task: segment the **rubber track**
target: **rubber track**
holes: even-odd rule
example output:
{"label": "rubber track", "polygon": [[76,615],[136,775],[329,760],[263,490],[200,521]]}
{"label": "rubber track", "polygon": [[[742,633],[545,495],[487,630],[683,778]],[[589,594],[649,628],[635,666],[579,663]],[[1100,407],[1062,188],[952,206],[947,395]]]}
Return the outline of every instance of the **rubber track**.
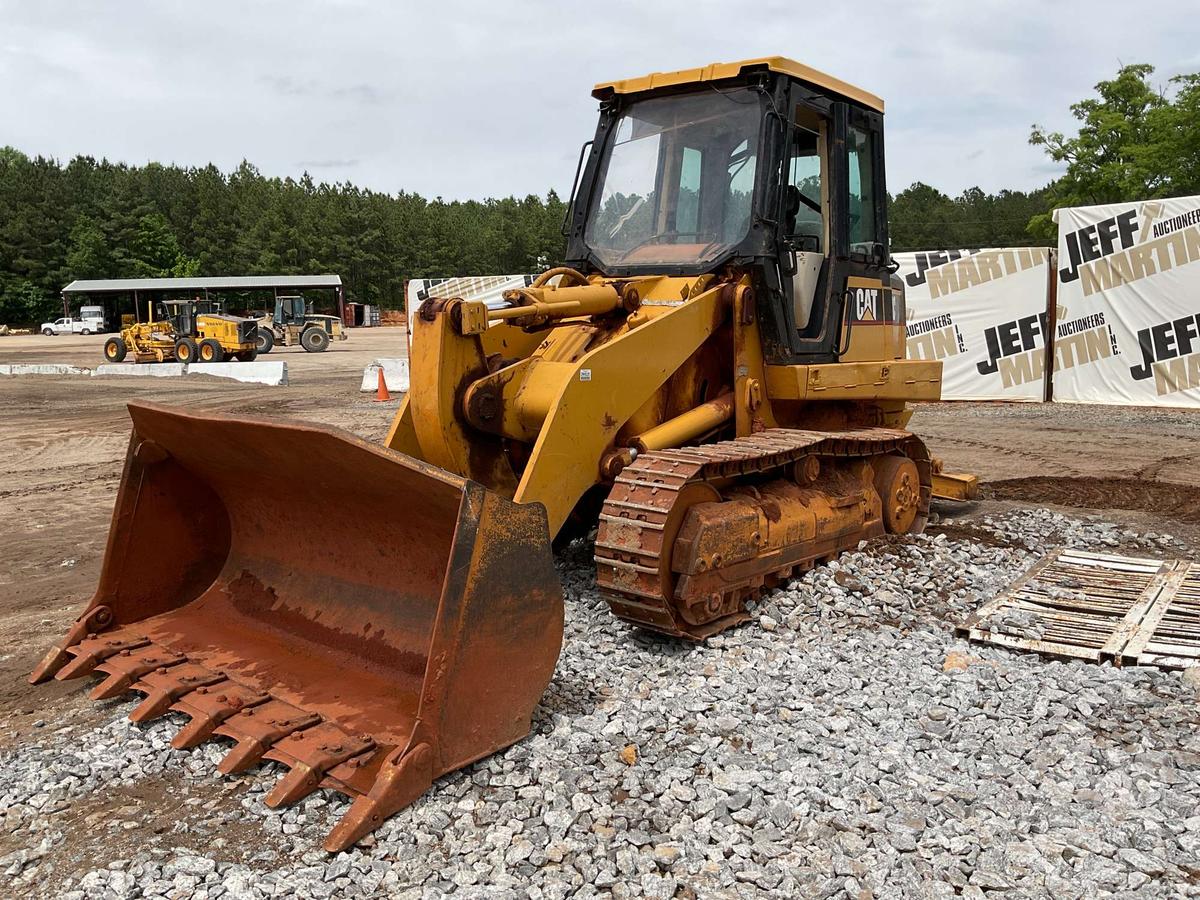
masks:
{"label": "rubber track", "polygon": [[[689,484],[761,474],[785,467],[804,456],[867,457],[900,449],[917,463],[921,481],[921,499],[913,533],[924,530],[932,489],[929,456],[922,441],[907,431],[881,428],[869,428],[845,431],[818,431],[794,429],[771,429],[752,435],[698,447],[658,451],[642,455],[617,477],[601,512],[595,550],[597,583],[615,616],[632,624],[674,636],[703,637],[674,614],[671,599],[662,595],[660,561],[672,551],[664,543],[664,531],[681,491]],[[713,633],[733,622],[717,624],[709,633]]]}

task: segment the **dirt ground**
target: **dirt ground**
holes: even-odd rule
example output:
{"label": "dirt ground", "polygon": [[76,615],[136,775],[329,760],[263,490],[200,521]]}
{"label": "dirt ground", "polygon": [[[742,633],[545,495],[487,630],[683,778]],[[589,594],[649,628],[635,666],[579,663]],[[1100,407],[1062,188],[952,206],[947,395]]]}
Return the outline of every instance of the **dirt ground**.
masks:
{"label": "dirt ground", "polygon": [[[405,335],[401,329],[353,330],[350,339],[321,354],[307,354],[297,348],[277,350],[270,358],[288,362],[290,383],[286,388],[246,385],[210,378],[93,378],[81,376],[0,376],[0,613],[0,747],[12,746],[37,729],[106,721],[113,716],[106,704],[92,704],[77,681],[32,687],[24,679],[44,650],[65,631],[96,585],[128,434],[127,401],[153,401],[237,414],[310,420],[343,428],[370,440],[382,439],[399,402],[376,403],[359,389],[363,367],[376,357],[405,355]],[[940,507],[942,515],[968,521],[1014,504],[1045,504],[1175,535],[1193,550],[1200,546],[1200,413],[1043,405],[946,403],[919,406],[910,425],[953,470],[977,472],[985,481],[985,499],[965,507]],[[0,337],[0,362],[60,362],[93,367],[101,361],[102,336],[47,337],[35,336]]]}
{"label": "dirt ground", "polygon": [[968,514],[976,515],[1012,503],[1048,506],[1070,512],[1093,514],[1145,530],[1171,533],[1194,549],[1200,545],[1200,414],[1190,411],[1052,404],[946,403],[920,405],[908,427],[925,439],[934,454],[944,459],[947,471],[973,471],[982,477],[984,501]]}
{"label": "dirt ground", "polygon": [[[77,682],[53,683],[33,689],[23,678],[53,640],[60,636],[96,586],[129,432],[126,402],[150,401],[244,415],[300,419],[338,426],[375,441],[383,437],[400,401],[377,403],[359,391],[363,368],[376,358],[406,355],[406,337],[402,328],[355,329],[347,342],[335,342],[326,353],[310,354],[299,348],[276,348],[268,358],[287,361],[290,385],[282,387],[250,385],[210,377],[158,378],[63,376],[0,376],[0,532],[0,730],[0,748],[20,740],[37,722],[96,717],[97,722],[112,717],[101,707],[89,702]],[[0,336],[0,363],[68,363],[89,368],[101,363],[104,336],[39,336]]]}

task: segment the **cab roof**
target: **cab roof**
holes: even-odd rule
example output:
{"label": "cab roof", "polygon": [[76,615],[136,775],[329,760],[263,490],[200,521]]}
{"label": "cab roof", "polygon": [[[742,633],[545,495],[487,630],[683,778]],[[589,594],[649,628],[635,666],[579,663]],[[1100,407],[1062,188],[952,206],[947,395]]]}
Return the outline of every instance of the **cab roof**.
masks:
{"label": "cab roof", "polygon": [[714,63],[703,67],[667,72],[658,72],[639,77],[599,83],[593,89],[593,96],[601,99],[612,94],[632,94],[669,86],[716,81],[735,77],[747,70],[764,69],[782,73],[831,93],[859,103],[880,113],[884,112],[884,101],[877,96],[803,64],[781,56],[770,56],[728,63]]}

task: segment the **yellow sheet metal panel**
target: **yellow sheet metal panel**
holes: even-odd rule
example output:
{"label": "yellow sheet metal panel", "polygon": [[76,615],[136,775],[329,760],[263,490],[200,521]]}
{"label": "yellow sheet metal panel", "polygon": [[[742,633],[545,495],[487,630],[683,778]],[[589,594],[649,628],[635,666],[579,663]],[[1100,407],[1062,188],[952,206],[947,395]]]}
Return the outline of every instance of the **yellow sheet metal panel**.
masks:
{"label": "yellow sheet metal panel", "polygon": [[771,400],[801,400],[807,397],[807,380],[808,366],[787,366],[769,365],[765,367],[767,390],[768,395]]}
{"label": "yellow sheet metal panel", "polygon": [[901,299],[894,296],[890,284],[885,280],[852,276],[846,281],[851,309],[842,330],[841,343],[848,348],[840,357],[841,362],[862,362],[905,359],[906,350],[906,332]]}
{"label": "yellow sheet metal panel", "polygon": [[880,362],[840,363],[806,366],[767,366],[767,385],[770,398],[777,400],[842,400],[895,399],[912,401],[940,399],[941,366],[939,361],[907,360],[891,360]]}
{"label": "yellow sheet metal panel", "polygon": [[594,87],[593,95],[600,99],[609,92],[621,94],[637,93],[663,87],[715,81],[735,77],[747,68],[764,66],[770,70],[782,73],[859,103],[879,112],[884,112],[884,103],[881,98],[837,78],[790,59],[780,56],[770,56],[728,63],[714,63],[706,66],[669,72],[658,72],[639,77],[599,83]]}
{"label": "yellow sheet metal panel", "polygon": [[973,474],[955,473],[934,473],[932,477],[933,481],[933,496],[940,499],[964,502],[978,498],[979,477]]}
{"label": "yellow sheet metal panel", "polygon": [[411,394],[406,393],[394,418],[391,426],[383,443],[387,448],[400,452],[417,459],[421,459],[422,455],[413,424],[413,419],[411,405]]}

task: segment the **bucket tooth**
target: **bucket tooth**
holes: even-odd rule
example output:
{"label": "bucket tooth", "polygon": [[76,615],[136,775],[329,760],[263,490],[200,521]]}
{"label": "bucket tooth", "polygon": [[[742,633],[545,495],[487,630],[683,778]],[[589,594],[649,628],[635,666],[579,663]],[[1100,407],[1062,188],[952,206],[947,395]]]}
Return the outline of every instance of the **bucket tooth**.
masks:
{"label": "bucket tooth", "polygon": [[88,675],[98,666],[113,656],[123,652],[139,650],[150,645],[150,641],[144,637],[133,635],[122,635],[118,633],[104,637],[91,637],[66,650],[73,658],[55,673],[54,678],[58,680],[67,680]]}
{"label": "bucket tooth", "polygon": [[291,805],[313,793],[319,787],[322,776],[321,772],[301,762],[296,762],[283,778],[279,780],[265,798],[266,805],[272,809]]}
{"label": "bucket tooth", "polygon": [[135,722],[140,723],[154,719],[166,713],[178,698],[194,690],[202,689],[225,680],[223,676],[191,661],[165,669],[148,672],[132,685],[133,689],[145,693],[146,697],[130,714],[129,718]]}
{"label": "bucket tooth", "polygon": [[196,746],[208,739],[222,722],[245,709],[267,703],[269,696],[230,680],[226,679],[184,694],[171,705],[170,710],[187,714],[191,719],[173,738],[171,744],[175,749],[188,749]]}
{"label": "bucket tooth", "polygon": [[68,641],[62,644],[51,647],[28,677],[29,684],[39,684],[55,676],[72,658],[68,650]]}
{"label": "bucket tooth", "polygon": [[159,646],[149,644],[138,649],[124,650],[104,660],[94,670],[109,676],[93,689],[90,695],[93,700],[110,699],[128,691],[144,675],[155,670],[165,670],[186,663],[185,657]]}
{"label": "bucket tooth", "polygon": [[227,775],[242,772],[259,762],[275,742],[300,729],[311,727],[321,721],[321,717],[279,700],[273,698],[262,705],[245,709],[236,715],[229,717],[213,732],[231,738],[236,742],[234,747],[223,759],[217,768],[220,772]]}
{"label": "bucket tooth", "polygon": [[356,798],[347,812],[331,831],[324,842],[324,848],[331,852],[339,852],[348,848],[380,825],[387,818],[412,803],[432,785],[434,774],[433,751],[427,743],[420,743],[410,749],[396,752],[385,761],[369,792]]}
{"label": "bucket tooth", "polygon": [[260,761],[267,748],[262,742],[254,739],[247,738],[238,741],[218,765],[218,771],[226,775],[231,775],[243,772],[252,767]]}
{"label": "bucket tooth", "polygon": [[90,607],[76,620],[62,640],[48,651],[28,678],[30,684],[39,684],[51,678],[71,660],[70,648],[74,647],[87,638],[94,638],[95,634],[111,627],[113,620],[112,611],[108,606],[101,604]]}
{"label": "bucket tooth", "polygon": [[375,741],[368,735],[354,737],[330,722],[322,722],[309,728],[295,732],[279,740],[265,756],[288,765],[292,768],[276,785],[264,800],[272,808],[293,804],[319,788],[326,772],[349,758],[358,756],[375,747]]}

